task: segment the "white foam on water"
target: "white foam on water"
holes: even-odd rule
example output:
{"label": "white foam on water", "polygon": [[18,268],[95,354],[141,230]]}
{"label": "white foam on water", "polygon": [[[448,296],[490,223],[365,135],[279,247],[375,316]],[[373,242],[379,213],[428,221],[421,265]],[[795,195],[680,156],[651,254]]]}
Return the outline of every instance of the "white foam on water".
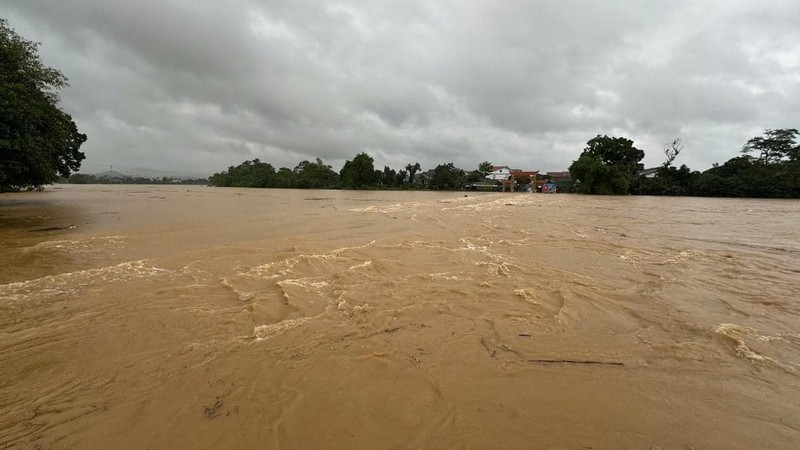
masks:
{"label": "white foam on water", "polygon": [[253,334],[256,341],[262,341],[275,336],[279,335],[288,330],[302,326],[317,316],[314,317],[305,317],[293,319],[286,319],[276,323],[275,324],[261,325],[254,327]]}
{"label": "white foam on water", "polygon": [[701,251],[689,250],[684,250],[686,251],[681,251],[672,257],[665,260],[662,264],[679,264],[686,260],[691,260],[700,258],[708,256],[707,254]]}
{"label": "white foam on water", "polygon": [[401,212],[401,211],[416,210],[432,204],[431,202],[404,202],[400,203],[396,203],[391,205],[373,205],[362,208],[354,208],[347,210],[351,212],[357,212],[380,213],[387,214]]}
{"label": "white foam on water", "polygon": [[23,250],[25,253],[43,251],[74,252],[82,252],[110,247],[117,248],[124,246],[127,242],[128,236],[101,236],[75,240],[64,240],[44,241],[36,244]]}
{"label": "white foam on water", "polygon": [[537,301],[537,297],[534,293],[527,289],[515,289],[514,294],[524,299],[525,301],[534,305],[539,305],[539,302]]}
{"label": "white foam on water", "polygon": [[364,262],[363,263],[354,265],[349,268],[348,271],[353,271],[357,269],[361,269],[370,267],[372,264],[372,260],[368,260]]}
{"label": "white foam on water", "polygon": [[320,261],[328,264],[338,261],[344,253],[351,251],[366,249],[375,245],[377,241],[373,240],[363,245],[338,248],[324,254],[303,254],[277,261],[253,267],[239,275],[265,279],[272,279],[289,276],[295,273],[295,269],[301,262],[308,261]]}
{"label": "white foam on water", "polygon": [[429,275],[432,280],[438,280],[455,281],[462,280],[465,278],[454,275],[453,275],[449,272],[444,272],[440,273],[433,273],[429,274]]}
{"label": "white foam on water", "polygon": [[238,289],[237,287],[226,278],[220,279],[220,284],[224,287],[232,291],[239,297],[240,301],[245,302],[249,302],[254,298],[255,294],[251,292]]}
{"label": "white foam on water", "polygon": [[751,337],[763,341],[783,340],[782,338],[773,336],[761,335],[751,328],[745,327],[730,323],[723,323],[714,328],[712,331],[731,340],[735,343],[735,350],[737,355],[750,361],[765,362],[773,363],[782,369],[790,373],[797,373],[797,368],[779,361],[773,358],[761,354],[751,349],[745,342],[744,337]]}
{"label": "white foam on water", "polygon": [[18,301],[33,298],[40,299],[49,298],[77,291],[90,285],[102,283],[125,281],[156,276],[171,275],[173,272],[156,266],[146,259],[121,263],[117,265],[47,276],[36,279],[0,285],[0,299]]}
{"label": "white foam on water", "polygon": [[618,255],[620,259],[636,263],[641,261],[641,258],[631,250],[626,250],[624,254]]}
{"label": "white foam on water", "polygon": [[483,246],[477,245],[473,243],[469,240],[465,238],[460,238],[459,241],[465,246],[457,249],[457,250],[464,251],[473,251],[482,253],[486,253],[488,249],[488,246]]}

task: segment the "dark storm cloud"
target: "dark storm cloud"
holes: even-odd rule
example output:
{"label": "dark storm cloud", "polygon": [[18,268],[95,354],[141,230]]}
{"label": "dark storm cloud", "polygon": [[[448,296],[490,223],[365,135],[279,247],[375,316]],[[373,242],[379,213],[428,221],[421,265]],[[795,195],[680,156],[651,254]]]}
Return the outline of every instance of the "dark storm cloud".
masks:
{"label": "dark storm cloud", "polygon": [[665,2],[568,1],[562,2],[445,2],[175,1],[27,0],[5,4],[6,16],[20,33],[41,43],[45,62],[68,74],[72,86],[62,92],[63,104],[90,138],[85,145],[87,171],[108,166],[149,167],[208,174],[253,157],[291,167],[303,159],[322,158],[336,167],[362,150],[372,154],[378,164],[397,168],[418,160],[425,168],[451,161],[469,170],[484,160],[525,168],[564,170],[592,136],[599,134],[626,135],[647,152],[647,164],[659,164],[664,143],[681,136],[687,149],[678,160],[700,170],[734,156],[743,143],[764,128],[800,127],[800,30],[800,7],[793,1],[757,3],[747,1]]}

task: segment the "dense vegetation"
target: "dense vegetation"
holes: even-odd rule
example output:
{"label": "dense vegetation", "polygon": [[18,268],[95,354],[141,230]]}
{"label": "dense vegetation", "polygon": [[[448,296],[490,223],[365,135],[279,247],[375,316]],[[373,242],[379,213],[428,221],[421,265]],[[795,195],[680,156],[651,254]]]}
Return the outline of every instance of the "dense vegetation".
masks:
{"label": "dense vegetation", "polygon": [[293,169],[283,167],[277,170],[271,164],[255,159],[227,169],[210,177],[210,184],[215,186],[238,187],[312,188],[387,189],[425,188],[430,189],[455,190],[461,189],[466,183],[482,180],[491,170],[491,162],[482,162],[478,170],[469,172],[455,167],[453,163],[442,164],[430,171],[421,174],[419,162],[406,165],[405,169],[397,171],[386,166],[381,170],[375,169],[373,158],[365,153],[359,153],[351,160],[347,160],[338,173],[317,157],[316,162],[303,161]]}
{"label": "dense vegetation", "polygon": [[644,152],[634,147],[630,139],[604,136],[598,136],[590,140],[577,161],[573,162],[569,169],[572,176],[581,181],[578,185],[578,192],[589,194],[625,194],[629,192],[631,184],[636,178],[643,167],[639,162],[644,158]]}
{"label": "dense vegetation", "polygon": [[796,145],[797,129],[766,129],[762,136],[752,138],[743,146],[742,155],[733,158],[721,165],[717,164],[704,172],[692,171],[685,164],[675,168],[673,161],[684,148],[678,138],[663,149],[667,160],[647,177],[640,162],[645,154],[633,146],[631,141],[623,138],[596,137],[588,142],[586,148],[580,156],[570,167],[570,172],[577,181],[578,192],[593,194],[623,194],[744,197],[800,198],[800,146]]}
{"label": "dense vegetation", "polygon": [[[797,129],[767,129],[762,136],[752,138],[744,145],[741,155],[733,158],[721,165],[717,164],[704,172],[692,171],[685,165],[676,168],[672,163],[684,148],[679,138],[664,148],[665,162],[657,168],[645,170],[642,162],[645,152],[635,147],[632,140],[622,137],[597,136],[588,141],[578,159],[568,168],[573,180],[557,181],[559,192],[572,191],[588,194],[610,194],[800,198],[800,146],[796,145]],[[276,169],[270,164],[258,160],[248,161],[212,176],[209,183],[216,186],[256,187],[385,189],[412,188],[457,190],[473,183],[481,185],[493,168],[489,161],[482,161],[476,170],[468,171],[455,167],[453,163],[440,164],[434,169],[422,173],[419,163],[408,164],[400,172],[385,166],[382,171],[375,168],[373,158],[365,153],[359,153],[352,160],[348,160],[338,173],[319,159],[315,162],[303,161],[293,169],[285,168]],[[538,185],[548,178],[540,176],[537,180]]]}
{"label": "dense vegetation", "polygon": [[38,45],[21,37],[10,27],[5,19],[0,19],[0,191],[17,191],[24,188],[37,188],[57,180],[58,176],[68,177],[72,171],[78,170],[85,155],[78,150],[86,140],[86,136],[80,133],[71,117],[59,108],[57,90],[67,85],[67,78],[57,70],[43,66],[38,54]]}

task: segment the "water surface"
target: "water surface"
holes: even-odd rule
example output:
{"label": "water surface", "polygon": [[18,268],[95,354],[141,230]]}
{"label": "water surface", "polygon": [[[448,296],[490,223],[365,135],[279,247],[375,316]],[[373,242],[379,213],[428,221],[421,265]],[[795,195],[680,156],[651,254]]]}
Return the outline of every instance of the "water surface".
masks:
{"label": "water surface", "polygon": [[119,448],[535,448],[791,448],[800,443],[800,205],[797,201],[473,193],[257,190],[175,186],[67,186],[45,192],[0,195],[0,446]]}

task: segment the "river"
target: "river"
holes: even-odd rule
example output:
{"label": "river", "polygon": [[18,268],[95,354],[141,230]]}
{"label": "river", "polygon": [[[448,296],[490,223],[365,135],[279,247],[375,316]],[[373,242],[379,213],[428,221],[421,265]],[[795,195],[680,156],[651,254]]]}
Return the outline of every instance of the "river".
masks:
{"label": "river", "polygon": [[37,193],[0,194],[0,447],[63,448],[797,448],[800,444],[800,202],[785,200],[581,196],[539,194],[241,189],[192,186],[62,185]]}

